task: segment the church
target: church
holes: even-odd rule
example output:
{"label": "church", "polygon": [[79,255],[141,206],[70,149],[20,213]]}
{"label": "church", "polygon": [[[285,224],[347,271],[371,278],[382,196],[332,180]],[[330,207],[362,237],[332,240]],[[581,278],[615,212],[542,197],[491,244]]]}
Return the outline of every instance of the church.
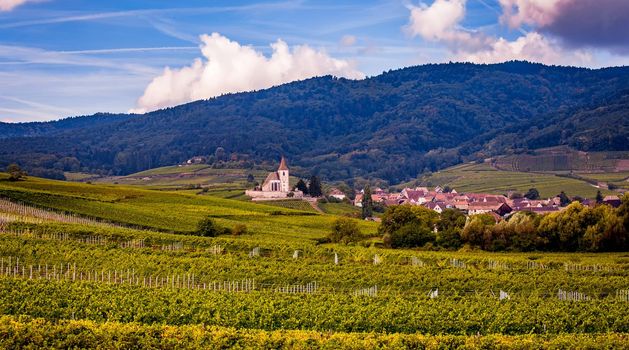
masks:
{"label": "church", "polygon": [[290,185],[289,169],[284,157],[282,157],[277,171],[269,173],[262,185],[263,186],[257,187],[253,190],[248,190],[244,193],[254,201],[273,200],[292,198],[303,198],[303,192],[296,190],[291,190]]}

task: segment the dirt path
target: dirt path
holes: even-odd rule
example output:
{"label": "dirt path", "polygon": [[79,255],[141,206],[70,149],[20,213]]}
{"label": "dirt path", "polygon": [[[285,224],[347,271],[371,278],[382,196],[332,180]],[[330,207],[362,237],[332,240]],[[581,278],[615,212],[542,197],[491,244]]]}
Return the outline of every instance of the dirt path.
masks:
{"label": "dirt path", "polygon": [[319,206],[318,208],[317,200],[315,199],[308,199],[307,201],[311,206],[313,209],[322,214],[326,214],[325,213]]}

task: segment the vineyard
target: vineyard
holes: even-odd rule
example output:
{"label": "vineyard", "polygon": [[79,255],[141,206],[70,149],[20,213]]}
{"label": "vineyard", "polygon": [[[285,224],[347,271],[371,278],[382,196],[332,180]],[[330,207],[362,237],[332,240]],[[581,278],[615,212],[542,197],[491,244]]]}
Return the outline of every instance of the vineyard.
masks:
{"label": "vineyard", "polygon": [[[329,231],[336,216],[282,206],[255,204],[207,196],[109,185],[72,184],[31,178],[18,184],[0,180],[0,282],[0,348],[42,347],[67,348],[103,347],[112,348],[154,347],[159,348],[289,348],[293,349],[384,348],[627,348],[629,342],[629,253],[491,253],[479,251],[429,251],[380,248],[369,240],[351,246],[319,242]],[[223,225],[246,224],[249,233],[238,236],[198,237],[189,234],[201,217],[209,214]],[[374,223],[358,221],[363,236],[372,237],[378,226]]]}
{"label": "vineyard", "polygon": [[[450,186],[460,192],[473,192],[503,194],[509,191],[514,191],[525,193],[531,188],[537,188],[540,194],[544,198],[555,196],[563,191],[572,196],[581,196],[585,198],[595,198],[598,189],[585,180],[576,177],[558,176],[553,173],[537,173],[514,170],[503,170],[492,167],[489,163],[473,164],[468,163],[445,169],[422,178],[421,184],[432,186]],[[614,194],[614,192],[603,189],[603,194]],[[402,187],[408,185],[403,183]]]}

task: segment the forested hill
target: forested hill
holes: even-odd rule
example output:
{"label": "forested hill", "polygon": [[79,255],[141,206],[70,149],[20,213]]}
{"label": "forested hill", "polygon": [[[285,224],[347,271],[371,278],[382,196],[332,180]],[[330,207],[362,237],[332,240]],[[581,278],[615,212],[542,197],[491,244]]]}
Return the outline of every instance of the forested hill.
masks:
{"label": "forested hill", "polygon": [[292,163],[319,173],[326,180],[371,177],[397,182],[411,178],[426,170],[434,170],[466,160],[489,155],[557,145],[569,145],[582,150],[629,150],[629,67],[593,70],[577,68],[547,66],[522,62],[510,62],[496,65],[481,65],[457,63],[411,67],[388,72],[359,81],[322,77],[287,84],[262,91],[235,94],[187,104],[142,115],[112,116],[105,115],[46,123],[45,127],[34,123],[0,126],[0,166],[16,161],[34,172],[46,168],[125,174],[158,166],[177,163],[196,155],[212,155],[219,146],[230,154],[256,161],[277,159],[283,153]]}

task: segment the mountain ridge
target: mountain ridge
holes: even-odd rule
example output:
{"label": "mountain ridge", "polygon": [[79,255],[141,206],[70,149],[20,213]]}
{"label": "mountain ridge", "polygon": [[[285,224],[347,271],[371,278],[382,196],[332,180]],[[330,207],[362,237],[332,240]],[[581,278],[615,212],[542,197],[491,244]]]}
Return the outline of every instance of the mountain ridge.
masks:
{"label": "mountain ridge", "polygon": [[255,161],[271,161],[284,154],[294,163],[328,179],[377,178],[398,182],[463,161],[507,152],[522,152],[532,148],[566,145],[585,150],[627,150],[629,129],[629,66],[595,69],[547,66],[522,61],[490,65],[456,63],[418,66],[398,69],[361,80],[351,80],[327,76],[308,79],[257,91],[225,95],[139,115],[114,115],[98,114],[98,123],[89,126],[90,116],[70,123],[66,119],[45,125],[19,124],[12,131],[10,126],[0,124],[0,166],[15,161],[30,169],[53,168],[66,171],[64,160],[83,170],[114,174],[126,174],[162,165],[174,164],[196,155],[213,155],[219,146],[237,158]]}

